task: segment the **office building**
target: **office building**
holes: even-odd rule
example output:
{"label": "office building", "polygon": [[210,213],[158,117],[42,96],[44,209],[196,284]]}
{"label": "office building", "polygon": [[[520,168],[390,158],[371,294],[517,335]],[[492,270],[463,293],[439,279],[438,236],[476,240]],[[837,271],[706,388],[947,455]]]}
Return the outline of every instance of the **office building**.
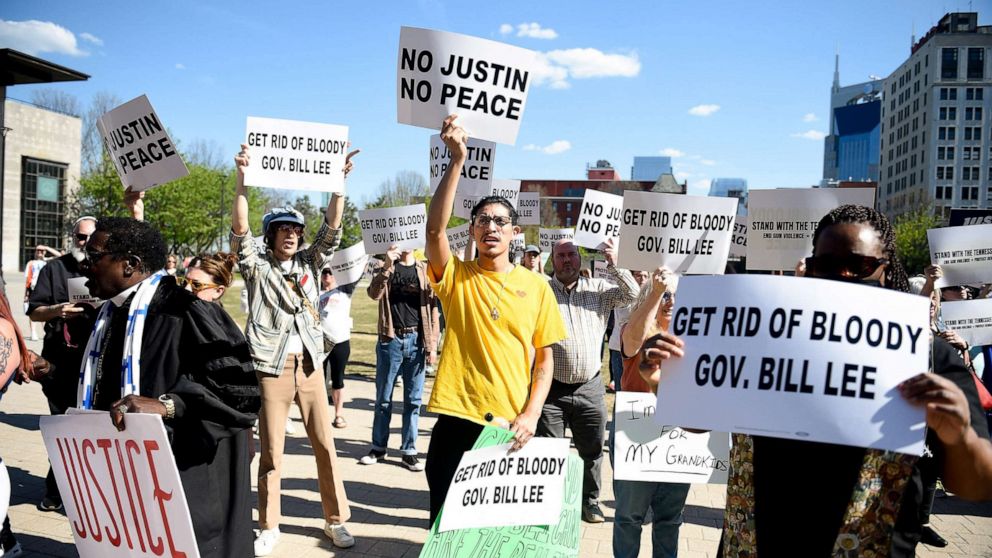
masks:
{"label": "office building", "polygon": [[673,174],[671,161],[671,157],[663,156],[635,156],[633,159],[633,165],[631,171],[631,180],[636,181],[657,181],[659,177],[665,174]]}
{"label": "office building", "polygon": [[747,214],[747,203],[748,191],[747,180],[742,178],[716,178],[711,181],[710,185],[709,196],[722,197],[734,197],[739,200],[738,209],[738,215],[743,216]]}
{"label": "office building", "polygon": [[846,86],[840,86],[839,55],[835,55],[835,68],[832,85],[829,115],[830,133],[824,140],[824,163],[823,178],[828,181],[832,180],[853,181],[878,180],[881,97],[882,79],[875,79]]}

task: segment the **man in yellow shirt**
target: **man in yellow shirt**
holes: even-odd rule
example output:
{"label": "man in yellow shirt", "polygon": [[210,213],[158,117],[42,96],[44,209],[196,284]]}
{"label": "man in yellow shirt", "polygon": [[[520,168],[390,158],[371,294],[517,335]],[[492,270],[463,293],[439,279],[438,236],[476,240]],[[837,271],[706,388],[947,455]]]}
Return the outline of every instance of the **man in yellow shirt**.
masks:
{"label": "man in yellow shirt", "polygon": [[[551,345],[565,338],[565,328],[555,298],[545,278],[510,262],[510,243],[518,231],[516,210],[502,197],[484,197],[472,210],[471,236],[478,249],[477,260],[463,262],[452,256],[445,230],[452,213],[456,189],[467,154],[465,130],[455,124],[455,115],[444,120],[441,136],[452,157],[432,201],[426,227],[426,250],[429,278],[444,310],[447,330],[428,410],[439,414],[428,449],[426,470],[430,493],[430,524],[436,520],[463,452],[471,448],[484,425],[505,423],[515,435],[514,450],[524,446],[534,435],[552,379],[553,361]],[[532,375],[531,351],[536,351]]]}

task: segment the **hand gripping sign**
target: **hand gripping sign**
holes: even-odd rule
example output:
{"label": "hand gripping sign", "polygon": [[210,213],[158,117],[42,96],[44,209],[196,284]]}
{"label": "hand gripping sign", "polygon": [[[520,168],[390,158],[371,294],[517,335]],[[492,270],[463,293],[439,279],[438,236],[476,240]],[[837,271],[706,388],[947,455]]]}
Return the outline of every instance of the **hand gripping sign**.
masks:
{"label": "hand gripping sign", "polygon": [[255,117],[248,117],[245,143],[249,146],[252,157],[252,164],[245,168],[245,184],[250,186],[313,191],[343,192],[345,180],[343,170],[349,144],[348,139],[349,128],[345,126],[311,122]]}
{"label": "hand gripping sign", "polygon": [[[488,191],[493,180],[493,175],[495,155],[495,143],[469,137],[466,143],[467,149],[467,158],[463,167],[458,183],[457,191],[467,194],[477,194]],[[450,162],[450,152],[438,133],[430,137],[429,171],[431,196],[435,193]]]}

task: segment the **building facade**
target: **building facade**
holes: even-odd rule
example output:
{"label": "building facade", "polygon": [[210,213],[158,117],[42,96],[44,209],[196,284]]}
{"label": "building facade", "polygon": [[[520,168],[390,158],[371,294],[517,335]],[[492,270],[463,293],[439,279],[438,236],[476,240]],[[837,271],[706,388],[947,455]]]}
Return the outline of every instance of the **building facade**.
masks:
{"label": "building facade", "polygon": [[673,170],[671,162],[671,157],[663,156],[635,156],[633,159],[633,165],[631,169],[631,180],[636,181],[657,181],[659,177],[665,174],[673,174]]}
{"label": "building facade", "polygon": [[829,114],[830,124],[830,133],[824,140],[824,162],[823,179],[828,181],[835,180],[857,181],[877,180],[878,176],[880,130],[881,92],[884,80],[876,79],[841,87],[840,83],[839,66],[839,54],[835,58],[835,69],[833,79]]}
{"label": "building facade", "polygon": [[708,196],[721,197],[734,197],[739,200],[738,209],[738,215],[743,216],[747,215],[747,209],[748,189],[747,180],[742,178],[716,178],[711,180],[709,193]]}

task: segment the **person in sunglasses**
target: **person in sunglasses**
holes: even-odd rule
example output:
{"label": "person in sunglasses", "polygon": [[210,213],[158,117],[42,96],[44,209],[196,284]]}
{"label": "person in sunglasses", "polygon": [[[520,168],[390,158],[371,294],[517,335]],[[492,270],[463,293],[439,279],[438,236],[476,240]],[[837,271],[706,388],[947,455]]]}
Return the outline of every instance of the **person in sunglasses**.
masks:
{"label": "person in sunglasses", "polygon": [[237,262],[237,255],[224,252],[220,252],[215,254],[196,257],[190,263],[184,276],[177,278],[177,283],[191,292],[201,300],[220,304],[222,297],[233,281],[233,270]]}
{"label": "person in sunglasses", "polygon": [[[920,512],[924,486],[939,475],[948,489],[967,500],[992,500],[992,448],[972,376],[952,347],[944,340],[934,335],[931,346],[931,372],[917,375],[899,385],[900,393],[908,402],[926,408],[926,449],[923,457],[846,446],[735,434],[720,556],[792,557],[865,556],[913,557],[921,535]],[[884,215],[871,208],[846,204],[833,210],[821,219],[813,235],[813,255],[808,259],[806,276],[857,283],[909,293],[907,276],[897,256],[893,229]],[[682,357],[690,348],[671,333],[663,332],[648,339],[642,347],[640,373],[646,377],[656,372],[667,358]]]}

